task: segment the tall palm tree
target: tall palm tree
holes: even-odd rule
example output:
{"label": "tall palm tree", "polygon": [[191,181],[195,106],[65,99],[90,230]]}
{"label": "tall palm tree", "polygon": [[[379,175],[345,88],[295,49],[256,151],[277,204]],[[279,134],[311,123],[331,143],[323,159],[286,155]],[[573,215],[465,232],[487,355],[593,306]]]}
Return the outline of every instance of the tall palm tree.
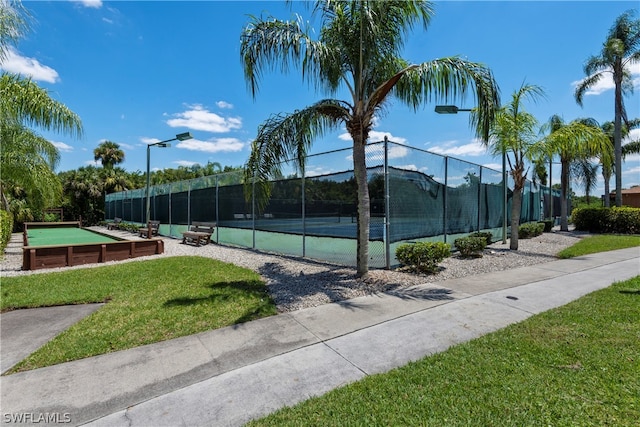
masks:
{"label": "tall palm tree", "polygon": [[284,21],[272,18],[252,18],[241,36],[241,53],[246,81],[252,94],[255,98],[262,71],[277,68],[286,73],[293,66],[301,71],[303,79],[334,96],[345,89],[350,100],[324,99],[310,106],[292,113],[273,115],[259,127],[246,168],[246,182],[257,179],[259,188],[268,196],[270,186],[264,184],[279,174],[280,161],[294,158],[303,174],[306,154],[314,139],[326,132],[345,126],[353,141],[353,158],[358,200],[357,229],[357,274],[362,277],[368,273],[370,204],[365,156],[365,149],[375,116],[381,116],[388,101],[392,97],[415,109],[432,100],[462,99],[470,91],[475,93],[478,113],[473,124],[479,137],[488,139],[489,128],[499,104],[498,88],[491,72],[485,66],[456,57],[440,59],[413,65],[400,57],[407,33],[418,23],[427,28],[433,13],[431,3],[423,0],[377,1],[371,0],[322,0],[314,2],[313,13],[320,15],[322,27],[317,35],[300,20]]}
{"label": "tall palm tree", "polygon": [[612,150],[610,141],[596,122],[590,119],[579,119],[566,124],[560,116],[554,114],[543,128],[548,134],[541,142],[543,148],[548,156],[559,156],[561,164],[561,231],[568,231],[568,209],[567,200],[570,180],[571,164],[576,161],[589,158],[600,154],[605,155]]}
{"label": "tall palm tree", "polygon": [[[37,135],[30,127],[37,127],[78,137],[82,135],[82,126],[80,118],[63,104],[51,98],[47,92],[29,79],[10,73],[1,73],[0,78],[0,144],[2,148],[0,158],[0,167],[2,174],[0,181],[0,208],[8,210],[8,202],[3,188],[7,185],[15,185],[26,188],[39,189],[42,196],[36,202],[52,203],[54,199],[48,192],[55,190],[60,197],[59,186],[51,185],[53,172],[58,156],[57,150],[53,144]],[[4,59],[10,44],[14,43],[28,30],[27,15],[18,1],[0,1],[0,64]],[[17,160],[25,154],[25,161],[21,162]]]}
{"label": "tall palm tree", "polygon": [[538,133],[538,123],[534,116],[524,110],[523,103],[526,98],[533,101],[544,95],[542,88],[538,86],[523,83],[519,89],[513,93],[511,102],[498,110],[494,123],[491,129],[491,145],[493,153],[497,155],[505,155],[510,169],[510,173],[514,181],[514,186],[511,211],[511,228],[510,249],[518,250],[518,233],[521,210],[523,189],[526,183],[526,177],[528,172],[527,161],[533,161],[536,156],[535,152]]}
{"label": "tall palm tree", "polygon": [[[604,182],[604,198],[605,207],[610,207],[610,180],[611,176],[614,172],[614,155],[613,151],[611,153],[607,153],[604,155],[598,155],[602,169],[602,174]],[[640,153],[640,140],[632,140],[622,147],[622,160],[624,161],[627,155]],[[637,118],[629,121],[622,126],[621,135],[622,139],[626,139],[630,136],[630,131],[639,127],[640,127],[640,119]],[[604,122],[601,127],[604,132],[611,141],[611,147],[612,151],[615,144],[614,137],[614,122]]]}
{"label": "tall palm tree", "polygon": [[120,145],[114,142],[110,141],[105,141],[100,143],[98,147],[94,149],[94,160],[96,161],[100,160],[102,165],[106,169],[113,169],[114,166],[123,162],[125,158],[125,154],[123,150],[120,149]]}
{"label": "tall palm tree", "polygon": [[614,157],[616,196],[616,206],[622,206],[622,121],[628,122],[623,99],[624,95],[633,91],[633,85],[628,67],[632,64],[640,61],[640,19],[633,19],[636,11],[630,10],[618,17],[610,30],[602,48],[600,55],[590,57],[585,64],[584,70],[587,77],[576,87],[575,94],[576,102],[582,106],[583,98],[586,92],[607,75],[611,73],[615,87],[614,145]]}

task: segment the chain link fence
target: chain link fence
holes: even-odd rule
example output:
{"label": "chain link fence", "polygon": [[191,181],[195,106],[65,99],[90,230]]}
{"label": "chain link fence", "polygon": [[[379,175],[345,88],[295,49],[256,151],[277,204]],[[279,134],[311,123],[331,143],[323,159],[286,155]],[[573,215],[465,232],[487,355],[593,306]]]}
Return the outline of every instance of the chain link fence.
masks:
{"label": "chain link fence", "polygon": [[[152,186],[149,191],[150,219],[161,221],[160,234],[178,239],[193,221],[216,222],[217,228],[212,238],[216,243],[315,259],[350,266],[356,265],[357,207],[357,194],[350,147],[340,150],[308,156],[303,177],[288,163],[283,163],[283,178],[272,182],[272,193],[267,205],[259,212],[254,201],[246,199],[242,171],[225,173],[174,183]],[[503,239],[503,221],[509,226],[513,183],[511,178],[507,179],[505,212],[504,201],[503,172],[387,140],[367,145],[367,168],[370,198],[370,266],[374,268],[388,268],[398,264],[395,258],[395,248],[402,243],[420,241],[441,241],[453,243],[454,239],[476,231],[490,231],[495,242]],[[120,218],[124,221],[143,224],[146,210],[146,188],[106,195],[105,203],[105,219]],[[528,181],[523,192],[521,222],[537,221],[548,215],[549,200],[554,199],[557,206],[559,195]]]}

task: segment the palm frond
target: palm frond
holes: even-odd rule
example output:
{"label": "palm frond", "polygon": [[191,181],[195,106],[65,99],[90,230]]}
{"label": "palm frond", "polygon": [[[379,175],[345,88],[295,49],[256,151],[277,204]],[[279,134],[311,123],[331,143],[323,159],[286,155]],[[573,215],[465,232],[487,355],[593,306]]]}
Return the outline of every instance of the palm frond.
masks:
{"label": "palm frond", "polygon": [[254,196],[254,185],[258,186],[255,194],[260,206],[264,206],[270,195],[269,180],[276,179],[281,176],[281,168],[284,163],[292,161],[299,171],[304,172],[304,167],[308,151],[314,139],[320,137],[328,130],[337,128],[339,124],[348,120],[350,116],[350,106],[344,102],[330,99],[321,101],[305,109],[297,111],[291,114],[281,114],[272,116],[259,127],[257,136],[253,142],[250,156],[245,166],[245,195],[248,201]]}

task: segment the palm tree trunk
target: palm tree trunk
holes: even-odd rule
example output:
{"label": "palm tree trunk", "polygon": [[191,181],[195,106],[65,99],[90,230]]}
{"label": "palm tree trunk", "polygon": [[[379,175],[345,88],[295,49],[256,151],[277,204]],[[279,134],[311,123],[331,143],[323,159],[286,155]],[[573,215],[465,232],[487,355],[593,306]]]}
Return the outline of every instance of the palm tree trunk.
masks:
{"label": "palm tree trunk", "polygon": [[609,171],[605,171],[605,169],[603,166],[603,171],[602,173],[604,181],[604,206],[608,208],[609,206],[610,208],[610,175],[611,175]]}
{"label": "palm tree trunk", "polygon": [[566,159],[561,159],[561,227],[561,231],[568,231],[568,208],[567,199],[569,179],[570,167],[569,163]]}
{"label": "palm tree trunk", "polygon": [[622,98],[622,73],[620,72],[618,77],[614,72],[615,88],[615,108],[614,133],[615,180],[616,189],[615,198],[616,207],[622,206],[622,146],[621,142],[622,118],[623,103]]}
{"label": "palm tree trunk", "polygon": [[369,240],[370,204],[365,153],[365,143],[361,135],[354,135],[353,157],[354,165],[354,171],[357,187],[358,204],[357,239],[357,276],[362,277],[366,276],[368,272],[368,266],[369,250],[368,246]]}
{"label": "palm tree trunk", "polygon": [[513,192],[511,212],[511,219],[510,223],[511,227],[510,248],[512,250],[518,250],[519,232],[519,227],[521,210],[522,200],[522,187],[515,186]]}

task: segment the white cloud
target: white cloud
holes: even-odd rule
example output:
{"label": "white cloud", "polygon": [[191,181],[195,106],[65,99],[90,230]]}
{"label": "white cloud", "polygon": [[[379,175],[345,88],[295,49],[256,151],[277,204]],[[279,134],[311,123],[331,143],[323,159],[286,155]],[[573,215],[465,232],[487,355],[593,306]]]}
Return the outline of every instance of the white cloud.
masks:
{"label": "white cloud", "polygon": [[103,17],[102,20],[104,22],[108,24],[113,24],[114,22],[114,21],[108,18]]}
{"label": "white cloud", "polygon": [[148,145],[150,144],[154,144],[160,142],[161,140],[156,138],[142,137],[141,136],[140,141]]}
{"label": "white cloud", "polygon": [[477,139],[475,139],[471,142],[466,144],[458,145],[458,141],[450,141],[429,148],[428,151],[438,154],[450,156],[481,156],[487,154],[487,148]]}
{"label": "white cloud", "polygon": [[71,152],[73,151],[73,147],[65,143],[61,142],[54,141],[50,141],[59,151],[66,152]]}
{"label": "white cloud", "polygon": [[72,2],[77,3],[85,7],[90,8],[101,8],[102,6],[102,1],[100,0],[71,0]]}
{"label": "white cloud", "polygon": [[167,120],[167,124],[172,127],[184,127],[190,129],[210,132],[215,133],[225,133],[235,129],[240,129],[242,126],[242,119],[239,117],[223,117],[217,114],[210,112],[201,105],[188,106],[189,110],[179,113],[174,114],[175,118]]}
{"label": "white cloud", "polygon": [[[615,86],[611,72],[605,72],[600,80],[593,86],[585,92],[585,96],[590,95],[599,95],[609,90],[613,90]],[[628,70],[632,76],[633,87],[636,89],[640,88],[640,63],[636,63],[628,65]],[[574,88],[580,84],[586,79],[582,79],[571,83]]]}
{"label": "white cloud", "polygon": [[5,59],[0,66],[5,71],[30,77],[36,81],[44,81],[50,83],[55,83],[60,80],[58,73],[52,68],[42,64],[36,59],[22,56],[11,47],[7,50],[7,54]]}
{"label": "white cloud", "polygon": [[232,109],[234,108],[233,104],[225,102],[226,101],[220,101],[216,102],[216,104],[219,108],[224,109]]}
{"label": "white cloud", "polygon": [[[401,144],[406,144],[407,140],[405,138],[394,136],[389,132],[384,132],[372,130],[369,134],[369,142],[373,143],[383,141],[386,135],[389,141],[395,142]],[[351,135],[347,132],[339,135],[338,138],[345,141],[352,141]]]}
{"label": "white cloud", "polygon": [[501,171],[502,169],[502,164],[494,163],[489,163],[481,165],[486,168],[492,169],[497,171]]}
{"label": "white cloud", "polygon": [[180,160],[172,162],[180,166],[189,167],[190,167],[200,163],[197,162],[184,160]]}
{"label": "white cloud", "polygon": [[100,161],[92,160],[89,160],[84,162],[84,164],[87,166],[94,166],[98,167],[102,165]]}
{"label": "white cloud", "polygon": [[245,143],[235,138],[215,138],[208,141],[202,141],[194,139],[183,141],[177,144],[178,148],[186,149],[191,151],[195,151],[211,153],[228,152],[239,152],[245,147]]}

